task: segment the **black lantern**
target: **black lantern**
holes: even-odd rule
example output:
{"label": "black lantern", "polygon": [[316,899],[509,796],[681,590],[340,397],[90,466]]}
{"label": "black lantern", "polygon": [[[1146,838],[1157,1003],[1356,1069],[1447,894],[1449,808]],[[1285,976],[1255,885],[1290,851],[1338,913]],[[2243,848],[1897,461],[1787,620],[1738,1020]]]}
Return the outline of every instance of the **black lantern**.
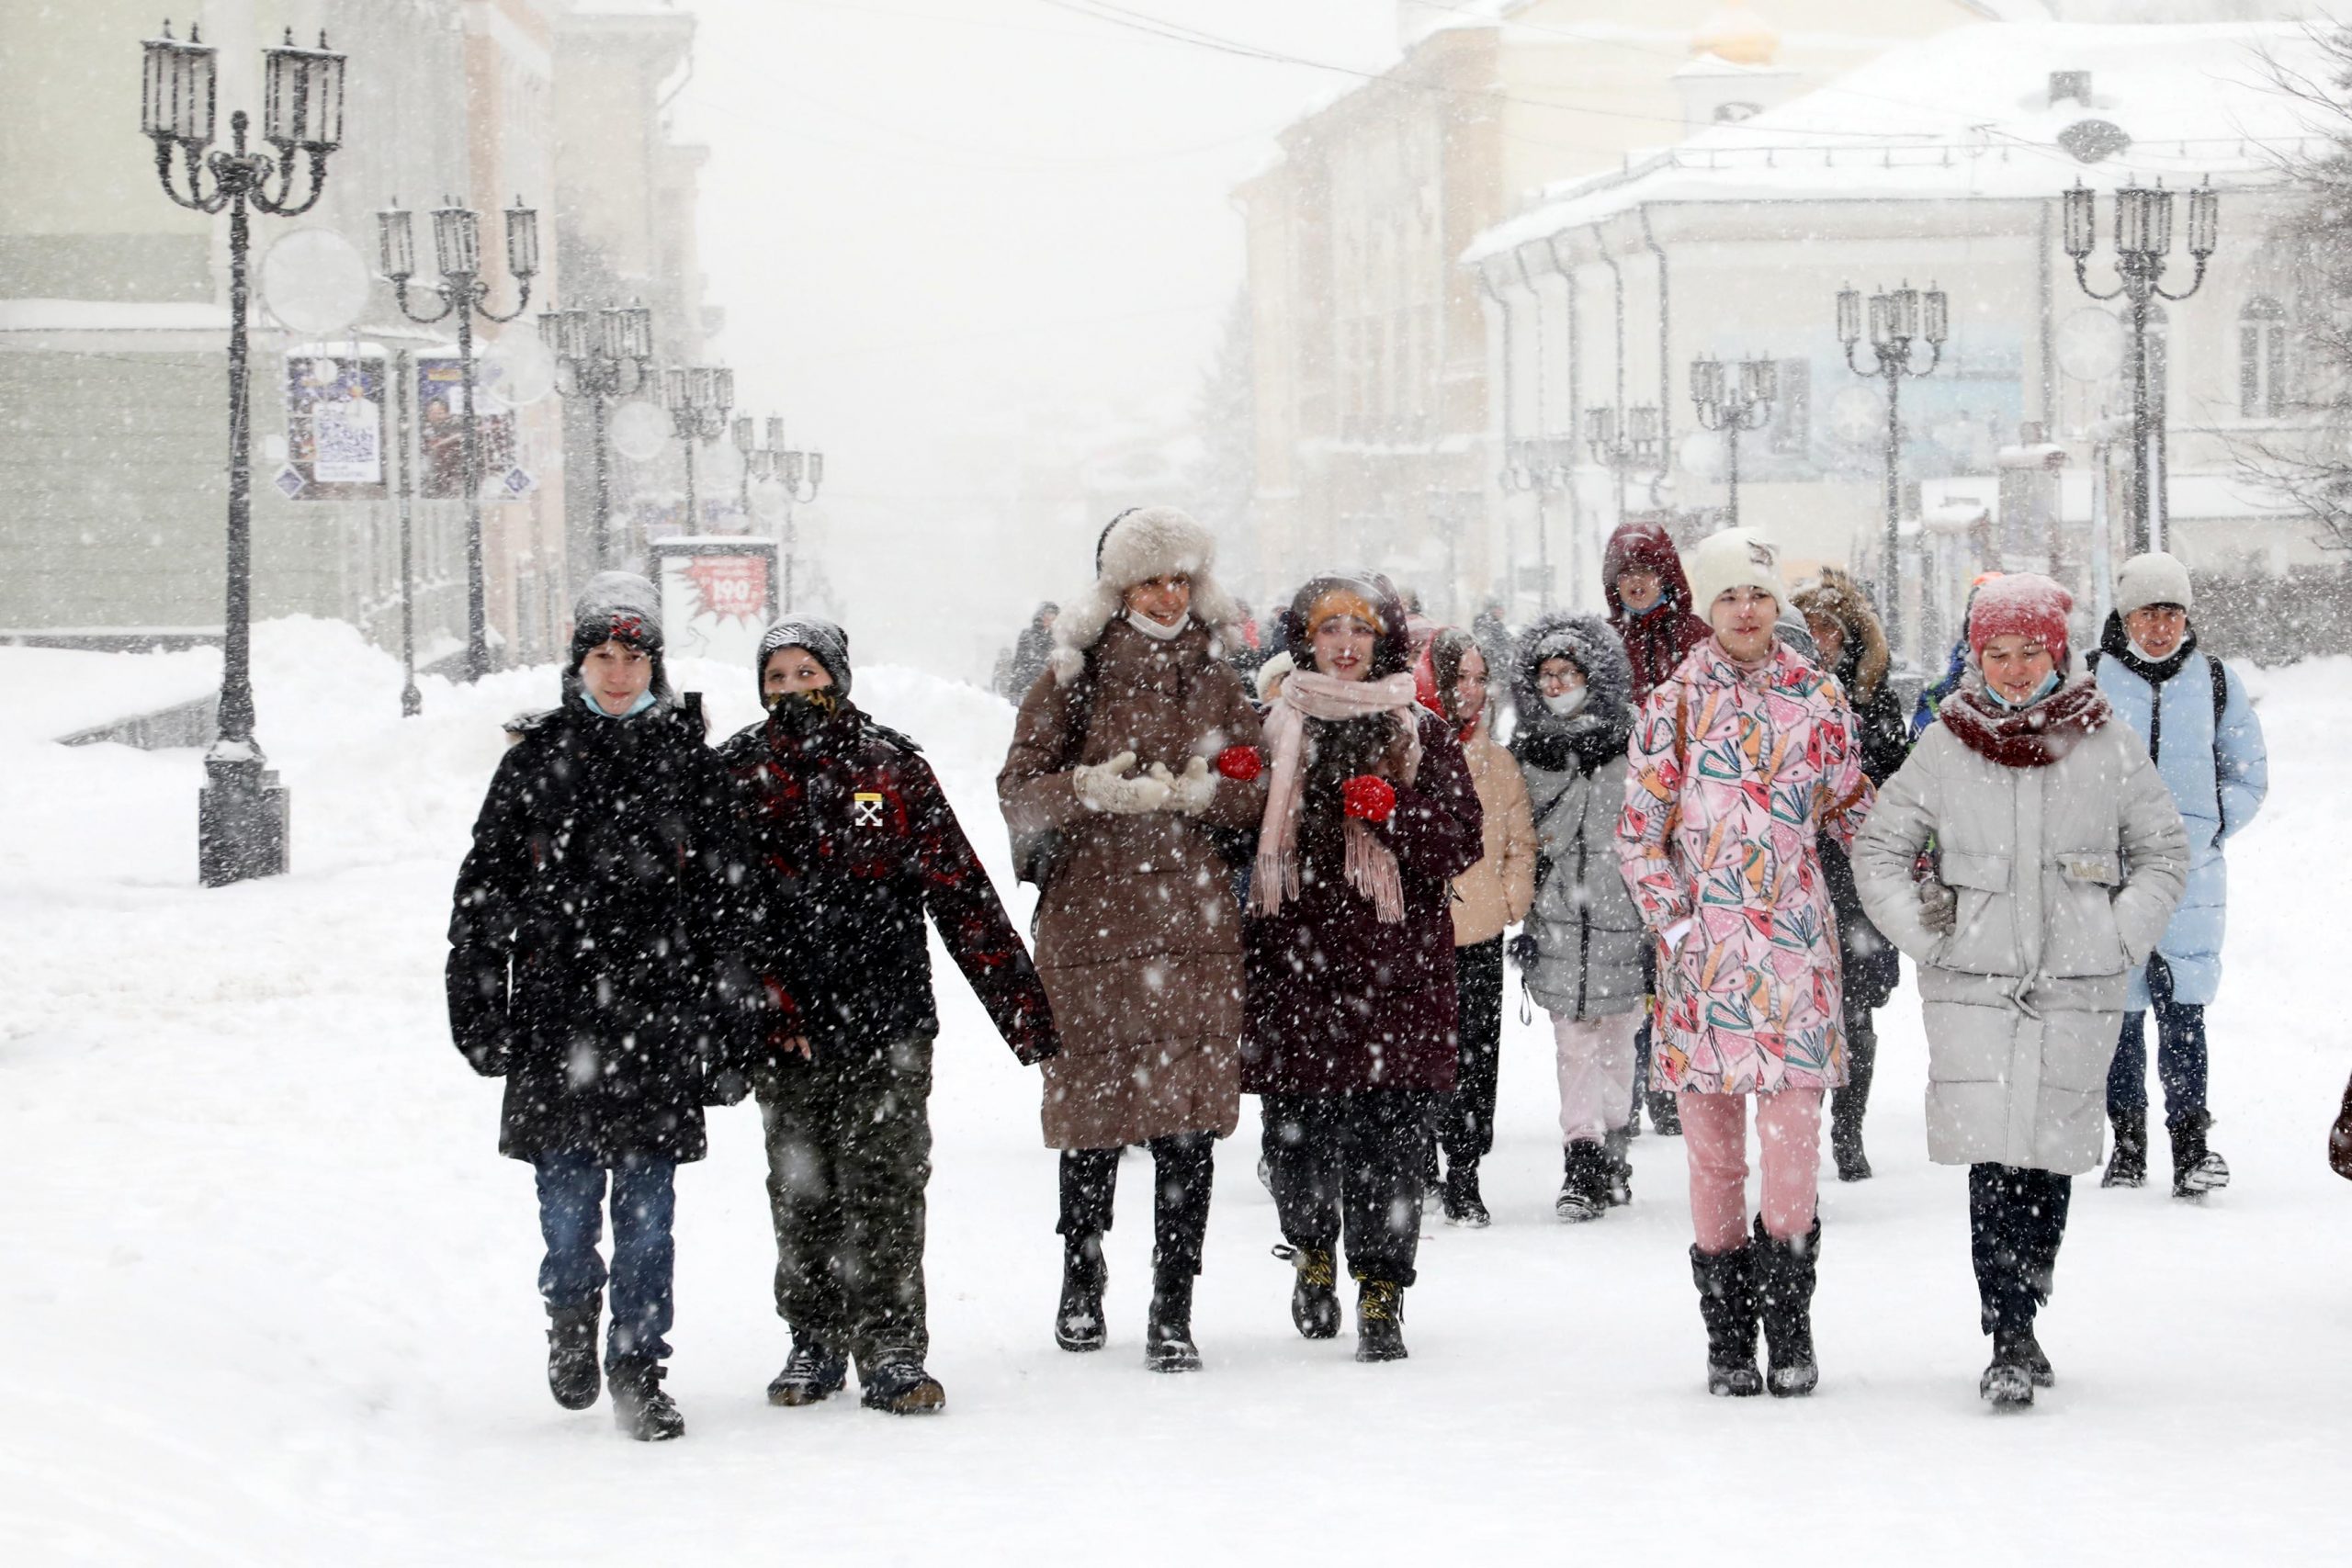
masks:
{"label": "black lantern", "polygon": [[177,143],[196,152],[210,145],[215,136],[216,50],[200,42],[197,28],[191,26],[187,41],[174,40],[167,22],[161,37],[143,41],[141,132],[164,144]]}
{"label": "black lantern", "polygon": [[297,47],[288,28],[282,46],[266,51],[264,138],[277,146],[321,152],[331,152],[342,145],[345,57],[329,50],[322,31],[316,50]]}

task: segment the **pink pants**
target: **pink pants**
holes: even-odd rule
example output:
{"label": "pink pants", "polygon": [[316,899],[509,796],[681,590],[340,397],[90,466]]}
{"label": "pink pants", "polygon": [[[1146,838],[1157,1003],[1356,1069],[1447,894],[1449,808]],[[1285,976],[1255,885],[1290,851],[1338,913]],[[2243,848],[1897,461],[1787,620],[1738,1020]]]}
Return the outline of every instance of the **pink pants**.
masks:
{"label": "pink pants", "polygon": [[1579,1142],[1601,1142],[1607,1133],[1624,1127],[1631,1107],[1635,1058],[1635,1037],[1644,1014],[1638,1010],[1581,1021],[1562,1015],[1552,1015],[1560,1099],[1560,1123],[1564,1145]]}
{"label": "pink pants", "polygon": [[[1681,1092],[1677,1096],[1690,1171],[1690,1189],[1696,1243],[1702,1254],[1733,1251],[1747,1240],[1747,1095]],[[1790,1089],[1754,1095],[1761,1170],[1760,1214],[1767,1235],[1783,1241],[1808,1233],[1814,1224],[1817,1191],[1819,1129],[1823,1094],[1819,1089]]]}

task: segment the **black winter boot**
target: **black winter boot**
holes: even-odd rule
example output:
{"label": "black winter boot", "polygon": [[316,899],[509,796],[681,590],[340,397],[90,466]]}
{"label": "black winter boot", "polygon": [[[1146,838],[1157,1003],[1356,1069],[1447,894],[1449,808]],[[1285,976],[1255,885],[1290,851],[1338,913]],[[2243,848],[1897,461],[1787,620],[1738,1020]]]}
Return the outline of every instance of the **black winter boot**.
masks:
{"label": "black winter boot", "polygon": [[2052,1385],[2047,1359],[2041,1355],[2030,1326],[2014,1331],[2005,1330],[1996,1332],[1993,1359],[1980,1379],[1980,1395],[1997,1409],[2029,1407],[2033,1404],[2033,1389]]}
{"label": "black winter boot", "polygon": [[1810,1233],[1783,1242],[1768,1236],[1759,1215],[1756,1223],[1759,1314],[1769,1352],[1767,1388],[1775,1397],[1808,1395],[1818,1385],[1818,1372],[1810,1319],[1810,1305],[1815,1285],[1820,1227],[1817,1218]]}
{"label": "black winter boot", "polygon": [[1622,1128],[1610,1131],[1604,1134],[1602,1148],[1607,1207],[1627,1206],[1632,1201],[1631,1183],[1632,1171],[1628,1156],[1629,1132]]}
{"label": "black winter boot", "polygon": [[1555,1216],[1568,1223],[1582,1223],[1600,1218],[1609,1205],[1609,1175],[1607,1156],[1600,1144],[1581,1140],[1568,1145],[1564,1153],[1565,1180],[1555,1202]]}
{"label": "black winter boot", "polygon": [[847,1371],[847,1357],[812,1337],[796,1336],[793,1349],[784,1367],[767,1387],[768,1403],[779,1407],[800,1407],[820,1402],[843,1388]]}
{"label": "black winter boot", "polygon": [[1484,1228],[1491,1224],[1491,1213],[1484,1203],[1479,1186],[1476,1161],[1460,1160],[1453,1163],[1445,1173],[1442,1199],[1443,1216],[1447,1224],[1472,1228]]}
{"label": "black winter boot", "polygon": [[910,1355],[887,1360],[869,1370],[861,1364],[861,1404],[864,1407],[900,1416],[933,1414],[943,1410],[946,1402],[943,1386]]}
{"label": "black winter boot", "polygon": [[1838,1180],[1849,1183],[1871,1179],[1873,1173],[1862,1146],[1862,1125],[1866,1101],[1861,1093],[1851,1088],[1832,1092],[1831,1145]]}
{"label": "black winter boot", "polygon": [[1384,1362],[1406,1359],[1408,1353],[1402,1336],[1401,1286],[1388,1281],[1359,1279],[1358,1342],[1354,1357],[1358,1362]]}
{"label": "black winter boot", "polygon": [[2143,1109],[2111,1111],[2113,1144],[2111,1156],[2100,1183],[2102,1188],[2140,1188],[2144,1186],[2146,1174],[2146,1111]]}
{"label": "black winter boot", "polygon": [[1682,1132],[1676,1096],[1669,1091],[1648,1091],[1645,1095],[1652,1127],[1660,1134],[1666,1136],[1680,1136]]}
{"label": "black winter boot", "polygon": [[597,1400],[601,1387],[596,1348],[602,1301],[594,1298],[582,1306],[549,1311],[548,1378],[550,1391],[558,1404],[569,1410],[589,1409]]}
{"label": "black winter boot", "polygon": [[1189,1266],[1155,1267],[1153,1292],[1148,1323],[1145,1359],[1148,1369],[1159,1373],[1198,1371],[1203,1363],[1192,1336],[1191,1318],[1195,1275]]}
{"label": "black winter boot", "polygon": [[1754,1249],[1746,1244],[1724,1253],[1706,1254],[1694,1246],[1690,1250],[1692,1272],[1708,1338],[1708,1391],[1713,1396],[1752,1397],[1763,1392],[1763,1380],[1755,1361],[1758,1325]]}
{"label": "black winter boot", "polygon": [[1290,1310],[1296,1330],[1306,1339],[1328,1339],[1337,1337],[1341,1322],[1341,1308],[1336,1291],[1336,1263],[1333,1252],[1328,1248],[1295,1247],[1285,1244],[1273,1247],[1273,1255],[1292,1264],[1296,1271]]}
{"label": "black winter boot", "polygon": [[1064,1272],[1054,1327],[1055,1342],[1067,1352],[1088,1352],[1102,1348],[1108,1336],[1102,1302],[1107,1272],[1099,1234],[1066,1236]]}
{"label": "black winter boot", "polygon": [[616,1359],[608,1369],[616,1422],[619,1431],[639,1441],[662,1441],[684,1436],[685,1427],[682,1413],[661,1385],[665,1370],[662,1363],[650,1358],[631,1356]]}
{"label": "black winter boot", "polygon": [[2168,1129],[2174,1165],[2173,1197],[2179,1199],[2200,1199],[2208,1193],[2227,1187],[2231,1171],[2221,1156],[2209,1150],[2206,1135],[2211,1121],[2209,1112],[2199,1110]]}

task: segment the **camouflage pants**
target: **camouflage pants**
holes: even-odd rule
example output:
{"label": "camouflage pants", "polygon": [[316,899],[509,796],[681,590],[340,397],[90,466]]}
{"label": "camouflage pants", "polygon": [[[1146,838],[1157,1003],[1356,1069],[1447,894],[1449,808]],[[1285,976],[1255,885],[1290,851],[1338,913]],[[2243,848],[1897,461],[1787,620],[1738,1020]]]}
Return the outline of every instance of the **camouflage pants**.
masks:
{"label": "camouflage pants", "polygon": [[769,1169],[767,1187],[777,1245],[775,1304],[795,1335],[854,1357],[862,1376],[877,1366],[927,1355],[926,1299],[922,1268],[931,1142],[926,1109],[932,1082],[932,1038],[919,1035],[885,1045],[821,1047],[813,1063],[787,1062],[760,1090]]}

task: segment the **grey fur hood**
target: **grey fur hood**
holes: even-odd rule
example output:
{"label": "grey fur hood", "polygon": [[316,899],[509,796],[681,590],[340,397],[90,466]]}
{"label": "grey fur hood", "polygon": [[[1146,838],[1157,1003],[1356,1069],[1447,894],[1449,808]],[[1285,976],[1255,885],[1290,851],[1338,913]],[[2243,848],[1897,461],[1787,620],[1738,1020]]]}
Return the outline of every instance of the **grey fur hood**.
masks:
{"label": "grey fur hood", "polygon": [[1521,733],[1530,735],[1562,723],[1545,705],[1536,680],[1541,665],[1549,658],[1566,656],[1585,673],[1589,695],[1577,720],[1591,720],[1612,728],[1631,728],[1631,664],[1618,634],[1600,616],[1552,611],[1528,626],[1516,646],[1510,681]]}

